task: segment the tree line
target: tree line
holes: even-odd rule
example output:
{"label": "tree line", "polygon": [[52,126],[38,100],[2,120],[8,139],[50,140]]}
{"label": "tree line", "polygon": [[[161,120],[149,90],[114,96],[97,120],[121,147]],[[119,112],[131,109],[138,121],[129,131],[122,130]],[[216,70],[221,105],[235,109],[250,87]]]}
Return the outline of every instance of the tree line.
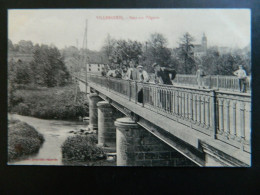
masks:
{"label": "tree line", "polygon": [[[52,45],[41,45],[37,44],[33,45],[31,41],[26,41],[22,40],[17,44],[12,44],[11,40],[8,40],[8,50],[10,57],[8,61],[8,77],[9,81],[13,84],[21,85],[31,84],[48,87],[61,86],[65,85],[70,80],[70,75],[65,65],[63,57],[60,52],[58,48]],[[31,59],[29,61],[24,59],[22,55],[31,55]],[[14,59],[13,56],[18,55],[16,54],[20,54],[18,59]],[[10,55],[14,53],[15,55]]]}
{"label": "tree line", "polygon": [[178,42],[179,46],[176,48],[169,48],[167,39],[161,33],[155,33],[151,34],[148,40],[142,43],[137,41],[127,40],[117,40],[108,35],[101,50],[102,53],[106,55],[106,60],[111,64],[126,64],[132,59],[136,61],[139,64],[143,65],[148,72],[153,72],[151,65],[155,62],[161,65],[161,66],[174,68],[178,74],[195,74],[199,64],[202,65],[206,73],[212,75],[232,75],[234,71],[238,68],[238,65],[242,64],[249,74],[251,71],[251,54],[249,46],[243,49],[234,49],[224,53],[221,53],[217,47],[212,47],[208,48],[206,53],[200,57],[195,55],[194,56],[195,38],[187,32],[180,37]]}
{"label": "tree line", "polygon": [[53,45],[44,45],[34,44],[30,41],[21,40],[18,44],[13,44],[11,40],[8,40],[8,48],[9,54],[17,53],[22,54],[30,54],[32,59],[29,62],[22,59],[17,61],[9,59],[9,77],[14,79],[15,82],[24,84],[31,83],[48,87],[65,85],[69,78],[70,72],[77,72],[85,68],[85,63],[107,64],[111,65],[116,64],[127,65],[130,60],[135,60],[137,64],[141,64],[149,73],[153,72],[152,64],[156,62],[162,66],[173,68],[177,71],[177,74],[194,74],[200,64],[204,67],[204,71],[209,75],[232,75],[239,65],[243,65],[248,74],[251,72],[251,52],[249,46],[242,49],[237,48],[224,53],[219,51],[218,47],[213,47],[207,48],[207,52],[200,57],[194,56],[195,39],[190,33],[186,32],[179,39],[177,48],[172,48],[168,47],[168,41],[161,33],[152,33],[145,42],[141,42],[133,40],[115,39],[108,34],[100,51],[92,51],[88,49],[79,49],[74,46],[66,47],[60,50]]}

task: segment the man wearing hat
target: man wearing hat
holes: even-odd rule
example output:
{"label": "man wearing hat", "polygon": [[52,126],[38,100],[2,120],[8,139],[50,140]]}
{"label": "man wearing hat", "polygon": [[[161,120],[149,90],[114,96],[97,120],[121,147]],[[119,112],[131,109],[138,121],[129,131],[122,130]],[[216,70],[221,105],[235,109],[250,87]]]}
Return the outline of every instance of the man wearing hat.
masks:
{"label": "man wearing hat", "polygon": [[[144,70],[143,71],[143,67],[142,65],[138,65],[137,67],[138,71],[138,80],[136,81],[143,82],[147,82],[149,81],[149,77],[148,73]],[[141,88],[143,87],[139,88],[138,95],[138,102],[143,103],[143,88]]]}
{"label": "man wearing hat", "polygon": [[[155,83],[165,84],[168,85],[172,85],[172,80],[174,79],[176,75],[176,71],[173,69],[162,67],[159,64],[155,63],[152,65],[155,71]],[[160,96],[158,97],[159,103],[158,101],[159,106],[172,112],[172,98],[171,98],[169,93],[163,93],[163,92],[161,89],[158,95]]]}
{"label": "man wearing hat", "polygon": [[138,65],[137,67],[139,75],[138,73],[138,81],[143,82],[148,82],[149,81],[149,77],[148,73],[144,70],[143,71],[143,66],[142,65]]}
{"label": "man wearing hat", "polygon": [[239,65],[239,69],[234,72],[233,74],[237,76],[239,80],[239,84],[240,92],[246,92],[246,80],[247,76],[246,72],[243,68],[242,65]]}
{"label": "man wearing hat", "polygon": [[172,85],[172,81],[175,77],[176,75],[176,71],[174,69],[162,67],[159,64],[155,63],[151,66],[154,68],[155,72],[155,83],[165,84],[168,85]]}
{"label": "man wearing hat", "polygon": [[134,60],[130,60],[129,65],[128,71],[127,71],[126,75],[126,79],[131,80],[138,80],[138,71],[136,67],[135,61]]}

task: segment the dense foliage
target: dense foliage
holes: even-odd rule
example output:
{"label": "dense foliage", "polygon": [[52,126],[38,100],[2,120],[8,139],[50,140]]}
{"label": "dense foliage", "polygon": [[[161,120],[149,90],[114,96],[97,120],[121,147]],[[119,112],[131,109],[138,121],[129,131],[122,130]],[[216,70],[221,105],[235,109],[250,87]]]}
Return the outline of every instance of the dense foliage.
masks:
{"label": "dense foliage", "polygon": [[81,92],[75,90],[77,86],[72,84],[64,87],[43,88],[41,87],[35,88],[29,89],[31,88],[19,89],[15,90],[9,97],[9,111],[12,112],[23,115],[32,116],[40,118],[49,119],[75,119],[79,116],[88,116],[88,109],[85,98],[85,95]]}
{"label": "dense foliage", "polygon": [[193,52],[194,44],[193,44],[195,40],[187,31],[180,39],[180,43],[178,50],[178,56],[180,60],[180,63],[178,67],[179,71],[179,72],[183,72],[187,74],[190,74],[196,71],[195,58],[194,60],[193,54],[194,54]]}
{"label": "dense foliage", "polygon": [[8,121],[8,161],[11,161],[23,156],[26,155],[37,153],[39,149],[44,141],[44,137],[39,133],[31,126],[26,123],[16,120],[12,119]]}
{"label": "dense foliage", "polygon": [[70,75],[66,67],[61,54],[59,50],[54,46],[43,45],[39,46],[38,44],[34,45],[31,41],[21,41],[17,44],[12,44],[11,40],[8,40],[9,63],[8,66],[8,111],[24,115],[33,116],[48,119],[71,119],[76,118],[79,116],[85,116],[88,114],[84,95],[75,89],[78,87],[70,82]]}
{"label": "dense foliage", "polygon": [[33,84],[41,86],[51,87],[58,86],[63,86],[70,81],[70,75],[66,67],[62,56],[61,55],[59,50],[54,46],[43,45],[39,46],[38,44],[34,45],[31,41],[26,41],[22,40],[17,44],[13,45],[10,39],[8,42],[9,62],[8,76],[9,82],[12,82],[14,84]]}
{"label": "dense foliage", "polygon": [[167,49],[167,44],[168,44],[166,39],[163,35],[158,33],[153,33],[155,34],[151,34],[150,39],[145,43],[143,59],[144,60],[142,64],[144,65],[148,72],[153,72],[153,68],[150,66],[155,62],[165,67],[174,66],[174,62],[171,59],[171,51],[168,47]]}
{"label": "dense foliage", "polygon": [[65,141],[62,146],[62,156],[67,160],[78,160],[85,161],[92,160],[90,161],[104,159],[105,155],[102,149],[96,146],[97,142],[97,140],[95,136],[85,136],[75,135],[77,136],[68,137]]}

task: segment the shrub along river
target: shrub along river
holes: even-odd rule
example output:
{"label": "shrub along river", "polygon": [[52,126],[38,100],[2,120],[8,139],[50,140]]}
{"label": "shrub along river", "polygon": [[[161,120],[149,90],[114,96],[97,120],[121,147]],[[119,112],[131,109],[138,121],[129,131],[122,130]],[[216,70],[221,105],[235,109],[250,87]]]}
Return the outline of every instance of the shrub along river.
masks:
{"label": "shrub along river", "polygon": [[10,118],[17,119],[26,123],[32,126],[40,133],[44,136],[45,141],[37,154],[32,155],[24,157],[16,161],[7,163],[10,165],[76,165],[87,166],[91,165],[96,166],[114,166],[116,165],[115,161],[111,161],[103,160],[96,162],[89,163],[83,162],[72,161],[68,162],[63,160],[62,157],[61,147],[64,141],[70,136],[75,135],[71,131],[77,132],[82,129],[86,129],[88,122],[74,121],[50,120],[39,119],[33,117],[23,116],[15,114],[9,114],[8,117]]}

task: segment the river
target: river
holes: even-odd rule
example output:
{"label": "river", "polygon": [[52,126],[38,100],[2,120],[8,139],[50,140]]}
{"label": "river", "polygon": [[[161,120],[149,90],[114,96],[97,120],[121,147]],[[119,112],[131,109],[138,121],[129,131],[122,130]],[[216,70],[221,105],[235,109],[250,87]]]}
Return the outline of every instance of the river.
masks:
{"label": "river", "polygon": [[[64,163],[62,159],[61,147],[66,138],[74,134],[69,131],[78,131],[81,129],[86,129],[88,122],[74,121],[50,120],[39,119],[33,117],[23,116],[15,114],[8,114],[9,118],[17,119],[26,123],[34,127],[37,131],[43,135],[45,140],[38,153],[33,155],[27,156],[25,158],[12,162],[7,163],[10,165],[75,165],[88,166],[89,164],[82,162],[69,162]],[[104,160],[97,163],[92,163],[92,165],[103,166],[103,165],[108,166],[114,166],[116,162],[109,162]]]}

